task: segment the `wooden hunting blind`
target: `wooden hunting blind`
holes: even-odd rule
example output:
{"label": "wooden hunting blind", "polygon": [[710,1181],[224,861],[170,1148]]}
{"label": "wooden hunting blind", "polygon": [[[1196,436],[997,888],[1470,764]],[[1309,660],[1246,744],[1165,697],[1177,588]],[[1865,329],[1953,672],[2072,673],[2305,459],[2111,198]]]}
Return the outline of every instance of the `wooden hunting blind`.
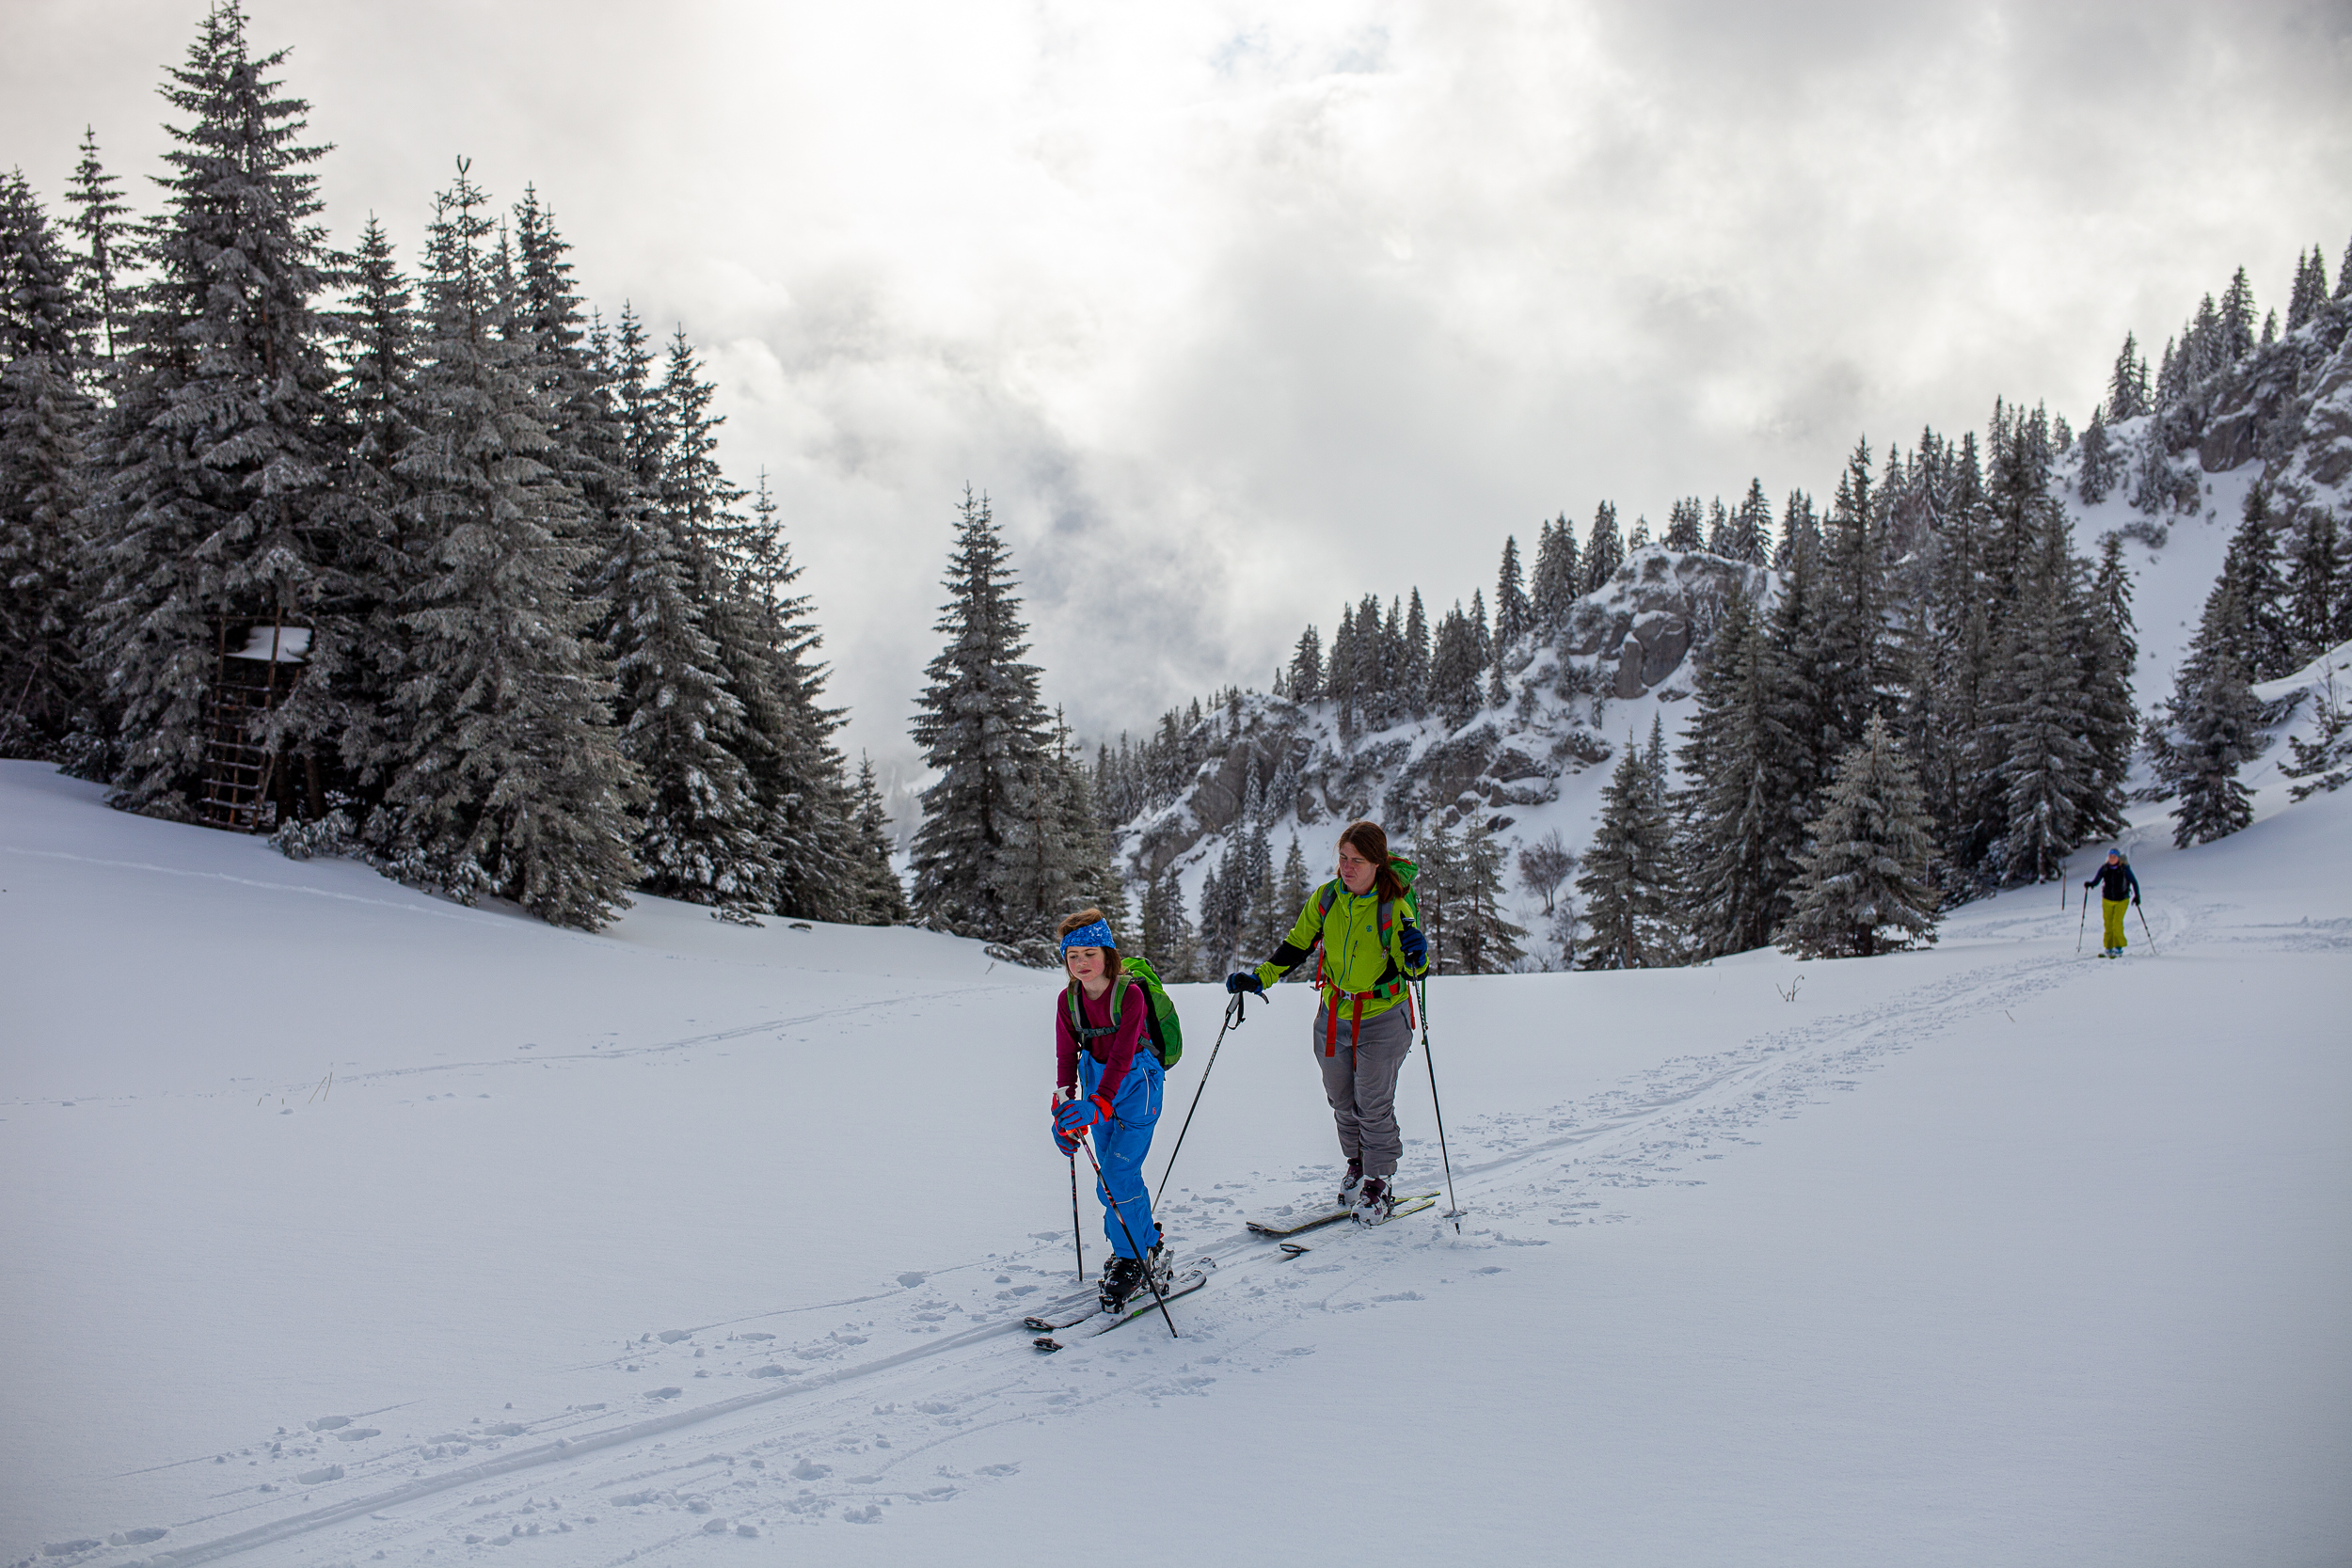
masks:
{"label": "wooden hunting blind", "polygon": [[[268,715],[283,703],[306,667],[312,628],[278,621],[243,621],[221,617],[217,624],[216,671],[209,696],[205,760],[199,816],[207,826],[249,832],[275,825],[280,804],[293,809],[293,781],[277,753],[267,748],[265,725]],[[316,799],[316,782],[313,778],[310,793]]]}

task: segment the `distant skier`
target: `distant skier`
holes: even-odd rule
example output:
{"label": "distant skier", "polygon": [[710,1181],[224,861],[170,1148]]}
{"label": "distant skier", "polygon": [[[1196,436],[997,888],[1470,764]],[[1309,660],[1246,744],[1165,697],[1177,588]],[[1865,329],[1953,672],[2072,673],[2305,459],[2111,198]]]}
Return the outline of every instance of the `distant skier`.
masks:
{"label": "distant skier", "polygon": [[1102,1172],[1096,1192],[1104,1208],[1104,1234],[1113,1254],[1100,1277],[1103,1310],[1116,1312],[1145,1281],[1146,1266],[1159,1268],[1163,1253],[1142,1169],[1162,1106],[1165,1072],[1148,1034],[1152,1006],[1142,983],[1123,974],[1114,936],[1099,908],[1064,917],[1058,930],[1069,983],[1056,1006],[1057,1089],[1054,1099],[1053,1133],[1057,1150],[1073,1157],[1089,1131],[1094,1134],[1094,1158]]}
{"label": "distant skier", "polygon": [[2112,958],[2120,956],[2127,944],[2124,919],[2127,907],[2140,904],[2140,887],[2121,848],[2111,848],[2105,863],[2083,885],[2086,890],[2096,884],[2103,888],[2103,925],[2105,946],[2102,957]]}
{"label": "distant skier", "polygon": [[1316,981],[1322,995],[1313,1026],[1313,1043],[1346,1168],[1339,1201],[1355,1206],[1359,1218],[1377,1223],[1394,1209],[1392,1179],[1404,1146],[1393,1109],[1398,1076],[1410,1047],[1413,1022],[1406,983],[1427,973],[1427,944],[1406,880],[1413,867],[1391,856],[1383,828],[1359,820],[1342,831],[1337,850],[1338,878],[1310,897],[1286,939],[1263,963],[1228,976],[1228,991],[1259,993],[1321,946]]}

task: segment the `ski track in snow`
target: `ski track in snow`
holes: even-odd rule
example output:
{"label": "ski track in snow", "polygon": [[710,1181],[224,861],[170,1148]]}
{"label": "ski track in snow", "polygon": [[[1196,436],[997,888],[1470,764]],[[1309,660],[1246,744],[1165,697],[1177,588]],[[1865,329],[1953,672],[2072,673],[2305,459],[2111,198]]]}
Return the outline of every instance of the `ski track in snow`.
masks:
{"label": "ski track in snow", "polygon": [[[1725,1050],[1670,1059],[1571,1103],[1475,1118],[1455,1131],[1459,1232],[1439,1207],[1376,1231],[1346,1227],[1309,1234],[1297,1259],[1238,1228],[1200,1244],[1201,1224],[1318,1201],[1328,1171],[1304,1167],[1289,1180],[1231,1180],[1172,1195],[1164,1211],[1176,1243],[1220,1265],[1215,1282],[1180,1311],[1185,1340],[1171,1348],[1156,1316],[1046,1358],[1029,1351],[1021,1319],[1071,1291],[1065,1233],[1040,1233],[1025,1252],[903,1274],[898,1289],[654,1335],[617,1334],[618,1354],[564,1372],[630,1380],[601,1399],[499,1418],[421,1438],[386,1439],[391,1411],[322,1418],[301,1433],[234,1436],[222,1453],[264,1453],[286,1463],[294,1485],[243,1485],[207,1497],[211,1507],[171,1524],[172,1546],[143,1560],[157,1567],[226,1560],[335,1528],[334,1548],[358,1559],[594,1530],[598,1557],[647,1558],[707,1535],[769,1535],[834,1523],[881,1524],[898,1508],[937,1505],[1019,1474],[1022,1446],[1007,1429],[1120,1401],[1209,1397],[1219,1377],[1266,1370],[1311,1349],[1288,1342],[1304,1315],[1378,1310],[1429,1299],[1389,1281],[1401,1260],[1441,1248],[1463,1260],[1440,1283],[1457,1286],[1507,1266],[1508,1249],[1568,1240],[1579,1227],[1629,1222],[1629,1195],[1645,1188],[1703,1185],[1697,1166],[1762,1142],[1761,1133],[1954,1026],[2097,974],[2104,964],[2069,954],[2002,958],[1987,959],[1859,1010],[1764,1030]],[[2154,946],[2249,943],[2290,951],[2352,949],[2352,921],[2240,925],[2233,904],[2183,902],[2158,913]],[[1988,943],[2060,934],[2076,911],[2032,914],[2013,909],[1947,922],[1947,939]],[[800,1026],[925,999],[906,996],[585,1056],[607,1059]],[[849,1315],[787,1339],[785,1321],[820,1312]],[[1434,1165],[1434,1139],[1411,1139],[1407,1160]],[[1439,1171],[1413,1169],[1408,1181],[1442,1187]]]}

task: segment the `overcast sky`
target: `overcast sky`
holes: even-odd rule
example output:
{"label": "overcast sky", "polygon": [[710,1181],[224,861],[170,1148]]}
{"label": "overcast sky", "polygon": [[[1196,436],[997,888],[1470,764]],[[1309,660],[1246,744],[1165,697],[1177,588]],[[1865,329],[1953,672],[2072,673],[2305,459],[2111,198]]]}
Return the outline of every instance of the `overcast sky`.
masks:
{"label": "overcast sky", "polygon": [[[912,761],[907,733],[962,486],[990,492],[1021,571],[1046,691],[1087,735],[1148,726],[1165,703],[1233,681],[1263,685],[1308,620],[1329,632],[1343,601],[1420,586],[1435,610],[1491,580],[1503,537],[1565,510],[1583,529],[1600,499],[1660,522],[1675,496],[1828,488],[1848,448],[1982,425],[1997,394],[2086,420],[2127,328],[2152,350],[2243,263],[2264,308],[2282,307],[2296,256],[2317,242],[2334,277],[2352,227],[2352,5],[1898,6],[1359,0],[1139,6],[1028,1],[251,0],[256,47],[293,46],[286,85],[311,103],[327,220],[340,243],[378,214],[412,266],[432,198],[460,153],[502,201],[534,182],[574,246],[582,290],[610,314],[627,298],[659,332],[682,323],[719,380],[725,461],[742,483],[767,467],[825,630],[852,749]],[[117,174],[158,172],[161,73],[194,36],[199,0],[0,0],[0,155],[55,199],[88,122]]]}

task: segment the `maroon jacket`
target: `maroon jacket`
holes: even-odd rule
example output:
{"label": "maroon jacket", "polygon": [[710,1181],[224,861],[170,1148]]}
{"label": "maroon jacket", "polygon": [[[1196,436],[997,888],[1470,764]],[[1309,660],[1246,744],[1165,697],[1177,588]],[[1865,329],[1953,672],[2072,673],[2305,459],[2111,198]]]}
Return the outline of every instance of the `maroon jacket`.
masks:
{"label": "maroon jacket", "polygon": [[[1114,1103],[1136,1051],[1146,1043],[1150,1001],[1140,984],[1121,975],[1113,985],[1131,987],[1131,994],[1121,999],[1117,1032],[1095,1038],[1088,1049],[1104,1069],[1094,1092],[1107,1103]],[[1078,1041],[1072,1031],[1067,986],[1055,1004],[1057,1088],[1076,1090]],[[1078,991],[1081,1015],[1087,1028],[1104,1027],[1111,1023],[1110,1006],[1116,989],[1106,989],[1099,1001],[1088,997],[1081,987]]]}

